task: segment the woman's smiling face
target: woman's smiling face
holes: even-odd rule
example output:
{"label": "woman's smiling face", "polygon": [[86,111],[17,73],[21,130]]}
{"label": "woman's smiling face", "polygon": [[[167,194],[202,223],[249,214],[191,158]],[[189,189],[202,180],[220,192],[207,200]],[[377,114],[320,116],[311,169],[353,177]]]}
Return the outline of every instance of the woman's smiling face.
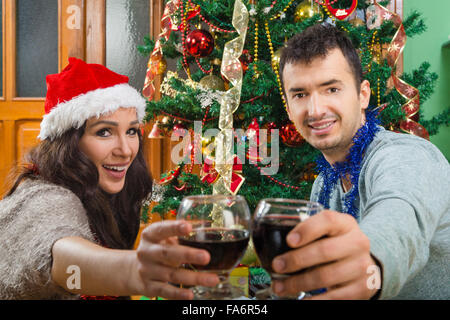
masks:
{"label": "woman's smiling face", "polygon": [[126,175],[128,169],[131,165],[137,154],[139,149],[139,141],[138,130],[140,129],[135,108],[121,108],[112,113],[98,117],[87,119],[85,131],[79,143],[80,150],[94,163],[98,171],[100,188],[106,192],[112,194],[118,193],[123,189]]}

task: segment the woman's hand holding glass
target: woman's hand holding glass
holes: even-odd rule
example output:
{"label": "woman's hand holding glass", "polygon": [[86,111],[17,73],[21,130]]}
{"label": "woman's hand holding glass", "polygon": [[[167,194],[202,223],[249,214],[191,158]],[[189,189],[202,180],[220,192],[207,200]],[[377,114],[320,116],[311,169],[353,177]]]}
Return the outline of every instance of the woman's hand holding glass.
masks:
{"label": "woman's hand holding glass", "polygon": [[229,275],[244,255],[247,247],[250,235],[250,225],[251,215],[246,200],[242,196],[224,195],[200,195],[185,197],[181,203],[177,215],[177,219],[189,221],[193,229],[189,236],[179,236],[179,243],[192,247],[206,249],[210,255],[210,262],[206,265],[194,263],[186,263],[187,268],[198,271],[199,274],[213,272],[218,275],[220,282],[213,288],[206,287],[200,284],[192,288],[196,300],[218,300],[238,298],[244,296],[244,292],[229,282]]}
{"label": "woman's hand holding glass", "polygon": [[138,292],[149,297],[159,296],[168,299],[194,299],[193,292],[189,289],[177,287],[175,284],[180,284],[186,286],[195,286],[199,285],[207,287],[213,287],[219,283],[219,277],[213,273],[201,273],[186,269],[182,267],[184,264],[207,265],[211,259],[208,251],[180,245],[176,238],[189,235],[192,230],[192,225],[184,221],[163,221],[152,224],[143,230],[139,246],[136,252],[136,262],[137,278],[130,281],[135,283],[130,285],[136,287]]}

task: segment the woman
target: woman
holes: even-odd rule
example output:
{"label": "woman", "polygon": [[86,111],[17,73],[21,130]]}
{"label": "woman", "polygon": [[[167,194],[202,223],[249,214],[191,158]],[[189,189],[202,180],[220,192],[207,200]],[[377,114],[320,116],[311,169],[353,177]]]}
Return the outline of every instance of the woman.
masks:
{"label": "woman", "polygon": [[137,91],[128,85],[128,77],[117,74],[100,65],[88,64],[79,59],[69,58],[69,64],[61,73],[47,76],[47,93],[44,116],[39,137],[43,141],[28,154],[28,165],[19,176],[6,196],[0,203],[0,299],[74,299],[92,296],[128,296],[133,295],[160,296],[171,299],[193,299],[191,290],[176,287],[168,283],[214,286],[219,280],[214,274],[200,274],[178,267],[184,263],[207,264],[210,258],[207,251],[179,246],[174,237],[188,234],[192,229],[188,223],[180,221],[167,221],[153,224],[143,231],[138,250],[132,250],[138,232],[141,203],[151,191],[152,183],[143,157],[140,124],[145,113],[145,101]]}

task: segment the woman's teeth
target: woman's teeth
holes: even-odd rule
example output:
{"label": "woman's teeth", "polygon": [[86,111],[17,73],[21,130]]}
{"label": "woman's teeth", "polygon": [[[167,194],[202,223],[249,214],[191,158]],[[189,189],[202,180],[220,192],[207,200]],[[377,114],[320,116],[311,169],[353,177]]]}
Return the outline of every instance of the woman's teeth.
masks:
{"label": "woman's teeth", "polygon": [[102,166],[107,169],[116,171],[120,172],[126,169],[126,167],[109,166],[104,165]]}

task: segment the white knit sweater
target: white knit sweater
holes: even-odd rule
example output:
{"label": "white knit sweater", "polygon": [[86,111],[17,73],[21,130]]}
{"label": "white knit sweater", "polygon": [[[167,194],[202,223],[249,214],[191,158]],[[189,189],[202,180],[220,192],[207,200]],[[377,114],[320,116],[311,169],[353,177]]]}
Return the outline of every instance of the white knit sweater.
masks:
{"label": "white knit sweater", "polygon": [[94,241],[94,237],[90,230],[86,212],[79,198],[69,190],[41,180],[25,180],[12,195],[0,201],[0,299],[78,299],[77,295],[71,294],[60,287],[51,279],[52,247],[57,240],[65,237],[76,236]]}

